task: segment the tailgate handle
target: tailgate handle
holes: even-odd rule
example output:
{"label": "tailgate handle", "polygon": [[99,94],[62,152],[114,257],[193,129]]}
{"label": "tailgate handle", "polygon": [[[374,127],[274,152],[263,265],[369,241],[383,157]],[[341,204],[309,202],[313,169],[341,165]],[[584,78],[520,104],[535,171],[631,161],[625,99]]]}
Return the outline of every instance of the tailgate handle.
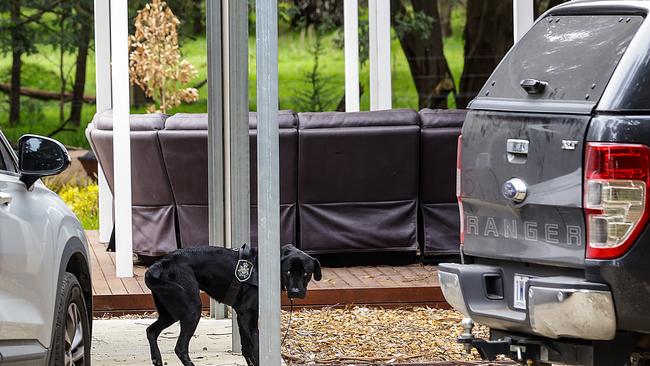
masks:
{"label": "tailgate handle", "polygon": [[508,139],[506,143],[506,149],[507,153],[511,154],[528,155],[529,141],[524,139]]}
{"label": "tailgate handle", "polygon": [[508,139],[506,145],[507,159],[509,163],[518,164],[525,164],[529,150],[529,141],[522,139]]}
{"label": "tailgate handle", "polygon": [[535,79],[525,79],[520,82],[520,86],[529,94],[538,94],[542,93],[547,85],[547,82]]}

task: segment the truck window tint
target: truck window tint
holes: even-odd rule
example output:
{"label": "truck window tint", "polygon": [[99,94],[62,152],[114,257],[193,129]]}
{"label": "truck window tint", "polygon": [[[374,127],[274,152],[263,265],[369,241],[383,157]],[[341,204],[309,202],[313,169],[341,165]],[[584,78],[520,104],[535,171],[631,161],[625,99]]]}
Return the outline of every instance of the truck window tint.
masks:
{"label": "truck window tint", "polygon": [[[480,93],[478,98],[538,99],[547,100],[598,102],[617,64],[643,21],[642,16],[568,15],[566,16],[549,16],[536,23],[520,42],[516,44],[499,65]],[[534,79],[547,83],[543,91],[537,94],[528,94],[520,84],[525,79]]]}

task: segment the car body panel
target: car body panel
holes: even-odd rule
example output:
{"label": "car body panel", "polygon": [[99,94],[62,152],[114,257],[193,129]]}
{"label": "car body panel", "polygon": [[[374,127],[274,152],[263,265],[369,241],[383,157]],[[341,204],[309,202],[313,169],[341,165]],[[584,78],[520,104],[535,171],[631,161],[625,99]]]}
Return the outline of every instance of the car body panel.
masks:
{"label": "car body panel", "polygon": [[[39,181],[28,191],[20,180],[19,174],[0,171],[0,192],[11,194],[12,200],[8,205],[0,205],[0,280],[0,340],[4,345],[13,340],[28,340],[36,341],[44,347],[49,348],[52,340],[55,309],[60,282],[68,260],[72,255],[70,248],[83,256],[89,265],[89,260],[86,237],[79,222],[71,211],[60,198]],[[0,134],[0,143],[6,143],[6,139]]]}

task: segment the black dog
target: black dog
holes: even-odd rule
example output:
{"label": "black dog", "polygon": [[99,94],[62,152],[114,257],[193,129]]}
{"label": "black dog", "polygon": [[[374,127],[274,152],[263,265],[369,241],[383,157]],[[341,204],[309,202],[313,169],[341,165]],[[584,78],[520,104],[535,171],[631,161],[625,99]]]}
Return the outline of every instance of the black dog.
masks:
{"label": "black dog", "polygon": [[[189,342],[196,329],[201,316],[201,302],[199,294],[200,289],[217,301],[231,306],[237,314],[238,326],[241,337],[242,353],[249,365],[255,366],[259,365],[257,261],[257,250],[246,245],[236,250],[217,247],[207,247],[180,249],[169,254],[151,266],[146,272],[145,284],[151,290],[159,318],[146,329],[153,364],[157,366],[163,365],[157,339],[162,331],[179,320],[181,329],[174,351],[184,366],[193,365],[188,353]],[[284,245],[281,250],[281,285],[290,298],[305,298],[307,285],[313,276],[316,281],[321,280],[321,270],[319,261],[290,245]]]}

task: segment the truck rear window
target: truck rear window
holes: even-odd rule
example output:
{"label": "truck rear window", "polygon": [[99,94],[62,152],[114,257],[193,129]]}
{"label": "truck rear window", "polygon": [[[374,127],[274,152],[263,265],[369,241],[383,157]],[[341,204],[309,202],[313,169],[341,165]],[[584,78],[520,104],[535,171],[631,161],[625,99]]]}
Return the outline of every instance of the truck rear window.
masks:
{"label": "truck rear window", "polygon": [[[538,99],[546,100],[598,102],[611,76],[627,47],[643,21],[642,16],[587,15],[581,16],[567,15],[565,16],[549,16],[536,23],[533,27],[514,47],[504,58],[481,91],[478,98]],[[530,94],[520,86],[523,79],[539,80],[546,83],[545,89],[537,94]]]}

